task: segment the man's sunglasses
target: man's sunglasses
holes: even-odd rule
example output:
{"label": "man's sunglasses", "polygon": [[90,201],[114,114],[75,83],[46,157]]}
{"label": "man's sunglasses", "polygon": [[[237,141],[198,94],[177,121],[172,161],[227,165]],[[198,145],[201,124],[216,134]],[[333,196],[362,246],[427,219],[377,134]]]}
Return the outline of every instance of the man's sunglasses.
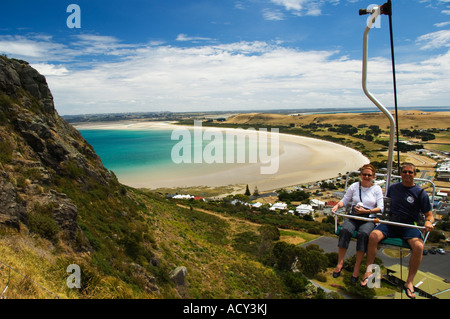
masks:
{"label": "man's sunglasses", "polygon": [[404,174],[409,174],[413,175],[414,173],[414,171],[404,170],[401,172]]}

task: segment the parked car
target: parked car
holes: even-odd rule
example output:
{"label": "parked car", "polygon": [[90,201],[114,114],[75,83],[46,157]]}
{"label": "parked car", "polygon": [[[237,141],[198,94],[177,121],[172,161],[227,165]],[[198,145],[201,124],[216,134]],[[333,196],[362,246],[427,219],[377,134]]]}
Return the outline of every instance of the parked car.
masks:
{"label": "parked car", "polygon": [[436,254],[436,250],[434,249],[429,249],[428,252],[432,254]]}
{"label": "parked car", "polygon": [[427,255],[428,254],[428,250],[424,249],[423,251],[423,255]]}
{"label": "parked car", "polygon": [[437,250],[437,254],[438,252],[439,254],[444,255],[445,253],[445,252],[442,248],[438,248]]}

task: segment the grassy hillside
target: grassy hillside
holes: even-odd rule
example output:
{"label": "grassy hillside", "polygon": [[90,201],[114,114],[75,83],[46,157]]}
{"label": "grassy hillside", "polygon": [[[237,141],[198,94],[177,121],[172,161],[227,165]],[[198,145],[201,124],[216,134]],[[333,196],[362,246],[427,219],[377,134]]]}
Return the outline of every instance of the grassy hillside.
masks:
{"label": "grassy hillside", "polygon": [[[242,227],[235,223],[207,214],[178,206],[154,195],[128,189],[125,197],[103,199],[90,195],[77,194],[76,196],[90,205],[79,210],[79,222],[93,248],[81,252],[60,238],[55,242],[28,231],[24,226],[20,232],[9,228],[2,227],[0,237],[0,253],[2,261],[13,268],[6,297],[11,298],[54,298],[55,294],[62,298],[239,298],[293,297],[273,268],[266,266],[251,256],[233,248],[236,232],[243,232]],[[69,289],[65,283],[69,275],[65,269],[71,264],[78,264],[82,269],[81,289]],[[169,272],[182,265],[187,268],[186,286],[176,286],[169,276]],[[1,284],[6,286],[7,268],[1,267]],[[245,231],[258,234],[257,227],[247,227]],[[149,290],[149,280],[153,285],[154,291]]]}

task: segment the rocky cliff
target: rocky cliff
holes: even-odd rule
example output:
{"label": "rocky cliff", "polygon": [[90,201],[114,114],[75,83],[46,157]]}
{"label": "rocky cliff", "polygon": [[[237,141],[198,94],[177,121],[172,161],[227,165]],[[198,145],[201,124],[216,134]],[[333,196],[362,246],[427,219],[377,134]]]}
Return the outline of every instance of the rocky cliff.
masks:
{"label": "rocky cliff", "polygon": [[89,191],[89,180],[93,179],[102,184],[117,183],[116,178],[104,167],[92,148],[73,127],[60,117],[55,109],[53,99],[45,78],[26,62],[1,56],[0,62],[0,223],[18,228],[22,226],[31,227],[31,221],[37,218],[43,223],[42,218],[55,221],[57,225],[70,239],[74,239],[79,229],[77,222],[78,209],[72,199],[58,189],[58,181],[66,177],[85,191]]}

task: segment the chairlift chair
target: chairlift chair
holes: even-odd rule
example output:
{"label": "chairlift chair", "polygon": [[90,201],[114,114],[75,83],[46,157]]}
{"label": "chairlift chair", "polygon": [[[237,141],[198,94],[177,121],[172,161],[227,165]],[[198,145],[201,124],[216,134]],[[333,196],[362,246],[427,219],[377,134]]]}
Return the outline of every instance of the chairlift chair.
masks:
{"label": "chairlift chair", "polygon": [[[339,212],[335,213],[335,232],[338,236],[342,226],[338,226],[338,217],[350,218],[358,220],[369,221],[376,223],[381,223],[388,224],[396,226],[416,228],[424,232],[425,227],[420,225],[414,225],[395,222],[389,221],[390,214],[389,205],[389,198],[385,196],[384,199],[384,204],[385,208],[383,213],[378,215],[374,218],[370,218],[352,215],[349,215],[344,212]],[[389,237],[380,242],[382,244],[400,247],[410,249],[409,243],[401,238],[397,238]],[[415,178],[414,180],[417,182],[427,183],[431,185],[432,191],[431,200],[431,204],[434,200],[435,190],[435,184],[431,181],[427,179]],[[347,174],[345,186],[346,191],[349,185],[349,180],[353,174],[359,174],[359,171],[352,171]],[[385,179],[387,176],[387,174],[376,173],[376,177],[381,177]],[[429,234],[429,231],[423,234],[425,244]],[[399,179],[402,177],[395,175],[391,175],[391,179]],[[353,238],[356,238],[357,234],[357,230],[353,234]]]}
{"label": "chairlift chair", "polygon": [[[365,94],[389,120],[390,126],[388,155],[387,166],[387,174],[381,174],[377,173],[376,176],[383,176],[385,179],[385,194],[386,196],[389,187],[393,178],[400,178],[400,176],[392,176],[395,131],[397,127],[396,122],[392,115],[382,103],[368,90],[367,85],[368,53],[368,44],[369,32],[376,21],[382,14],[389,15],[390,21],[392,12],[391,1],[390,0],[382,6],[375,6],[370,9],[361,9],[359,15],[371,14],[364,32],[363,41],[363,54],[362,77],[362,86]],[[388,216],[389,205],[388,198],[385,196],[385,211],[387,212],[373,219],[336,212],[335,215],[335,231],[337,235],[340,229],[337,225],[337,220],[338,216],[346,218],[350,218],[394,225],[396,226],[417,228],[421,230],[425,230],[424,226],[405,224],[386,220]],[[381,243],[394,246],[411,249],[407,242],[400,238],[386,238]],[[432,181],[418,178],[414,181],[422,181],[431,184],[433,190],[431,203],[434,203],[435,186]],[[395,72],[392,39],[392,25],[390,23],[391,29],[391,42],[394,77],[394,93],[396,93],[395,78]],[[347,176],[345,189],[347,190],[348,182],[351,172]],[[424,234],[424,243],[425,243],[429,233]],[[353,236],[357,236],[354,232]]]}

